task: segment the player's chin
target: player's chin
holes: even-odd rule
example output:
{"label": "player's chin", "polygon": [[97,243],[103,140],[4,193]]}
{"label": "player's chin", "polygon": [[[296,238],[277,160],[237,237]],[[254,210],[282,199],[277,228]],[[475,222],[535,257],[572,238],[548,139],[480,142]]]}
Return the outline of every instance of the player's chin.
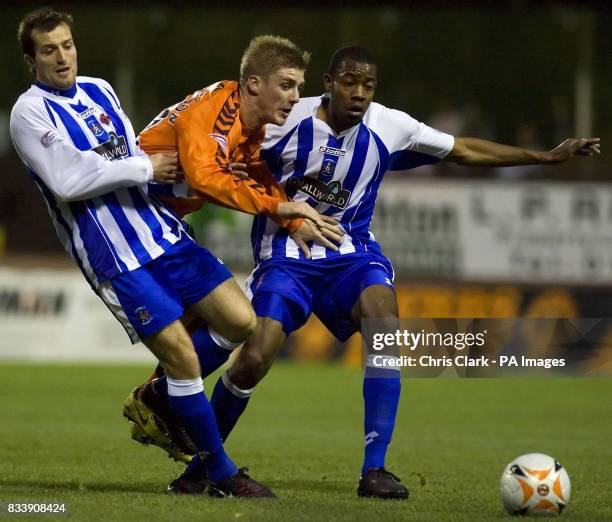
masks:
{"label": "player's chin", "polygon": [[54,83],[58,88],[62,89],[66,89],[70,88],[74,84],[76,80],[76,76],[72,73],[70,74],[57,75],[54,79]]}
{"label": "player's chin", "polygon": [[275,111],[275,115],[278,120],[280,125],[281,124],[285,123],[289,117],[291,113],[292,109],[291,107],[285,107],[287,108],[282,108]]}
{"label": "player's chin", "polygon": [[286,123],[288,116],[288,114],[282,111],[277,111],[277,113],[275,113],[273,121],[270,123],[281,126],[285,123]]}
{"label": "player's chin", "polygon": [[348,111],[346,115],[347,119],[348,122],[352,125],[356,125],[362,122],[364,114],[360,111]]}

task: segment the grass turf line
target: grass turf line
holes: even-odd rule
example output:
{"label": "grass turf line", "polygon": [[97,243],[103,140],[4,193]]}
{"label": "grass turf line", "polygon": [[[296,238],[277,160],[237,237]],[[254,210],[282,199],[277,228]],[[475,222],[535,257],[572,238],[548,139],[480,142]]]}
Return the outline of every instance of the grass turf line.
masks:
{"label": "grass turf line", "polygon": [[[612,482],[612,381],[568,379],[426,379],[404,380],[397,426],[387,463],[411,490],[409,502],[385,502],[357,498],[355,493],[362,455],[361,372],[340,366],[278,363],[258,390],[226,447],[237,465],[249,465],[253,477],[272,487],[281,500],[271,502],[168,497],[164,494],[166,485],[182,469],[155,447],[144,448],[129,439],[127,423],[121,416],[122,402],[132,387],[146,377],[150,369],[136,366],[77,366],[4,364],[0,369],[0,501],[67,501],[71,520],[176,520],[202,516],[206,520],[366,520],[484,520],[507,519],[498,497],[498,480],[505,465],[518,454],[537,451],[551,454],[565,465],[572,481],[572,498],[563,520],[612,520],[609,486]],[[208,393],[217,378],[207,379]]]}

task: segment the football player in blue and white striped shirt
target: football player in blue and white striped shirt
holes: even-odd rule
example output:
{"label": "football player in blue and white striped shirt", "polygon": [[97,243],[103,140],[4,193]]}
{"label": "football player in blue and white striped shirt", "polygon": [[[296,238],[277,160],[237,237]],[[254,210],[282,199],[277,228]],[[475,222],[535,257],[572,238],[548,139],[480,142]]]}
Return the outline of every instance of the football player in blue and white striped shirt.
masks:
{"label": "football player in blue and white striped shirt", "polygon": [[[181,420],[199,453],[206,456],[208,477],[218,485],[220,491],[245,496],[273,496],[269,489],[253,480],[237,468],[224,451],[211,406],[204,394],[199,362],[190,337],[180,320],[186,310],[205,320],[221,342],[232,345],[245,339],[255,326],[255,317],[249,302],[221,261],[193,241],[176,215],[148,194],[147,182],[172,182],[176,180],[177,154],[155,154],[149,157],[139,150],[131,124],[111,86],[102,79],[77,76],[77,53],[72,33],[73,21],[71,15],[44,8],[27,14],[20,24],[18,34],[25,59],[37,80],[16,102],[11,113],[10,130],[15,148],[44,197],[59,238],[80,268],[92,288],[124,326],[133,342],[141,340],[156,355],[166,372],[170,410]],[[300,203],[279,203],[276,213],[283,218],[306,217],[293,211],[305,205]],[[237,180],[238,191],[245,180]]]}
{"label": "football player in blue and white striped shirt", "polygon": [[[324,78],[327,95],[300,100],[282,127],[267,126],[262,156],[266,158],[274,178],[294,200],[307,202],[321,213],[339,220],[346,234],[337,251],[313,244],[308,260],[289,235],[271,220],[261,216],[255,218],[252,231],[252,243],[257,265],[249,278],[247,291],[257,315],[257,329],[247,341],[232,366],[217,382],[211,401],[223,440],[228,436],[245,408],[256,384],[264,377],[287,336],[305,323],[311,313],[315,313],[341,342],[361,329],[362,319],[382,319],[384,324],[397,325],[398,307],[393,285],[393,268],[369,230],[379,185],[387,170],[401,170],[445,160],[465,165],[512,165],[562,162],[576,154],[591,155],[599,152],[599,139],[569,139],[550,152],[537,152],[478,139],[454,137],[435,130],[404,113],[372,102],[377,83],[377,66],[369,53],[359,47],[348,47],[335,52]],[[368,365],[364,374],[363,389],[365,412],[365,452],[358,492],[360,496],[405,499],[409,493],[396,477],[385,469],[385,456],[393,432],[400,392],[399,370],[390,368],[378,368]],[[266,173],[259,173],[264,184]]]}
{"label": "football player in blue and white striped shirt", "polygon": [[[252,231],[252,243],[257,265],[246,284],[259,321],[256,331],[247,341],[233,365],[220,379],[211,398],[223,439],[227,437],[243,410],[255,386],[265,375],[286,337],[305,323],[311,312],[315,314],[341,342],[360,329],[362,319],[381,318],[397,325],[398,309],[393,284],[393,269],[369,229],[379,186],[387,170],[403,170],[444,160],[470,166],[489,165],[498,166],[559,163],[575,155],[592,155],[599,152],[599,139],[569,139],[550,152],[537,152],[472,138],[454,137],[431,128],[403,112],[390,109],[372,101],[377,84],[377,66],[369,53],[359,47],[347,47],[336,52],[324,77],[326,96],[300,99],[283,127],[268,126],[262,152],[276,180],[295,201],[307,201],[322,214],[338,219],[346,233],[338,252],[314,245],[309,261],[283,229],[264,216],[255,217]],[[365,409],[365,452],[358,492],[360,496],[404,499],[409,493],[395,476],[385,470],[385,455],[392,436],[400,392],[399,370],[366,368],[363,385]]]}

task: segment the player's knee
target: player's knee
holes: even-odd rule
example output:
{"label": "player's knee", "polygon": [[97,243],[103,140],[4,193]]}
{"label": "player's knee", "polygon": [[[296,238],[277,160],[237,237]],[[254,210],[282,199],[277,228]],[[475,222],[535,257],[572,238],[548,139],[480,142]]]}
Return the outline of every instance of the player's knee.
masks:
{"label": "player's knee", "polygon": [[361,319],[397,319],[397,313],[392,310],[381,308],[371,307],[373,308],[362,308]]}
{"label": "player's knee", "polygon": [[398,314],[395,297],[394,295],[387,298],[383,298],[376,300],[368,300],[364,299],[360,303],[361,318],[366,319],[372,319],[376,318],[381,319],[390,319],[397,318]]}
{"label": "player's knee", "polygon": [[250,306],[240,311],[240,313],[236,314],[232,322],[231,328],[229,328],[226,337],[229,340],[235,343],[245,341],[254,332],[257,325],[256,315]]}
{"label": "player's knee", "polygon": [[268,371],[272,363],[272,359],[265,354],[258,351],[243,351],[239,356],[232,370],[232,377],[237,385],[243,388],[248,389],[252,388],[261,381]]}
{"label": "player's knee", "polygon": [[380,285],[374,285],[365,289],[360,296],[355,310],[353,311],[354,315],[362,319],[392,319],[398,317],[398,312],[397,299],[395,294],[390,288]]}
{"label": "player's knee", "polygon": [[251,374],[253,378],[257,380],[257,382],[263,378],[269,369],[271,365],[271,361],[265,354],[257,352],[250,355],[250,359],[249,364],[251,370]]}

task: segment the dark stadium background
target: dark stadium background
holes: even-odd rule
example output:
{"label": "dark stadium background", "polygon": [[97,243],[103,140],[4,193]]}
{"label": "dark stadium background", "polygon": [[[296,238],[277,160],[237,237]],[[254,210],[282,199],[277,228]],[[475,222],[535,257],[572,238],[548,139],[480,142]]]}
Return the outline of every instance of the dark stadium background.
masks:
{"label": "dark stadium background", "polygon": [[[612,98],[608,95],[612,79],[611,41],[612,13],[595,2],[471,2],[462,8],[451,7],[451,2],[423,2],[395,3],[341,2],[287,3],[281,2],[263,3],[264,7],[254,7],[252,2],[207,2],[136,3],[132,9],[119,2],[97,2],[95,7],[59,2],[75,14],[80,74],[106,77],[115,87],[137,130],[143,128],[161,109],[182,99],[186,94],[217,80],[237,78],[240,53],[254,34],[271,33],[286,34],[313,54],[304,95],[320,94],[321,78],[333,49],[354,43],[368,47],[378,60],[380,81],[376,101],[405,111],[427,123],[439,112],[454,110],[466,116],[463,133],[516,144],[526,124],[541,146],[551,147],[575,132],[576,77],[584,73],[591,79],[592,117],[588,130],[600,136],[604,145],[611,134]],[[54,253],[61,249],[44,215],[43,203],[15,156],[7,132],[8,117],[14,100],[31,82],[15,38],[17,21],[35,3],[9,2],[0,19],[0,70],[4,71],[0,88],[0,227],[6,228],[5,254]],[[544,176],[576,180],[608,179],[612,163],[603,156],[595,162],[572,162],[568,167],[545,170]],[[440,173],[474,177],[474,170],[439,168]]]}

